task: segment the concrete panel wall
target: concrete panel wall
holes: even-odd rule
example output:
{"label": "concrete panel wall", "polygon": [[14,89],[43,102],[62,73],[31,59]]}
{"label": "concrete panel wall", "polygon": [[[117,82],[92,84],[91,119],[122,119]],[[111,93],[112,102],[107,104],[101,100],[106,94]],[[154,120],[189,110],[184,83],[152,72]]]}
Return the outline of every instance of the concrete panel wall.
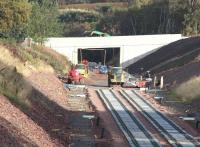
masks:
{"label": "concrete panel wall", "polygon": [[163,46],[175,41],[179,40],[183,38],[180,34],[168,34],[164,35],[148,35],[128,36],[121,36],[101,37],[88,37],[58,38],[48,38],[48,41],[44,44],[49,47],[50,47],[55,50],[64,55],[75,64],[77,63],[77,52],[78,48],[106,48],[119,47],[120,49],[120,63],[122,64],[128,61],[132,62],[131,61],[131,59]]}

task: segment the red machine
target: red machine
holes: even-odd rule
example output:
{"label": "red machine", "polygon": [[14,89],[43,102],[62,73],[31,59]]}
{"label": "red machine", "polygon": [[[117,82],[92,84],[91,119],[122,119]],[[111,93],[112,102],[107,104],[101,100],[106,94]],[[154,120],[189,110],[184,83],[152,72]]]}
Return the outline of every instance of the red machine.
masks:
{"label": "red machine", "polygon": [[74,83],[72,84],[82,83],[82,80],[85,78],[74,68],[73,68],[69,71],[68,76],[68,83],[71,83],[69,84]]}
{"label": "red machine", "polygon": [[147,87],[148,83],[148,81],[137,81],[136,84],[136,86],[140,88],[144,88]]}

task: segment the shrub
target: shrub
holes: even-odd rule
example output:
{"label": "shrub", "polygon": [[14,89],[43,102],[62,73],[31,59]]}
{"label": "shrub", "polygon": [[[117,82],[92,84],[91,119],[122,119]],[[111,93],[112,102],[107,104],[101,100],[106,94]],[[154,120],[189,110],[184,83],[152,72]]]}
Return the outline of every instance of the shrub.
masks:
{"label": "shrub", "polygon": [[199,98],[200,100],[200,86],[199,88],[200,82],[200,76],[196,77],[194,77],[187,81],[188,82],[183,83],[175,89],[175,92],[178,97],[181,97],[182,100],[187,102],[191,102],[192,100],[197,99]]}

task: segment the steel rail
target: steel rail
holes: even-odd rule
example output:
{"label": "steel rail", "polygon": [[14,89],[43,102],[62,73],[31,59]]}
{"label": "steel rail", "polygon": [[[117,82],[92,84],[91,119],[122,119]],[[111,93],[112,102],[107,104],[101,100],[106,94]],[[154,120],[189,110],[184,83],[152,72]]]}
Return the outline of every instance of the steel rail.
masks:
{"label": "steel rail", "polygon": [[151,122],[154,127],[158,129],[158,130],[167,140],[172,146],[177,147],[200,147],[200,144],[196,141],[194,140],[192,136],[187,133],[181,128],[169,119],[163,114],[155,109],[151,104],[139,95],[133,90],[122,90],[121,93],[122,96],[133,106],[139,111]]}
{"label": "steel rail", "polygon": [[121,130],[124,134],[131,147],[160,147],[160,145],[157,140],[152,137],[152,136],[142,124],[126,107],[122,104],[117,97],[113,92],[113,91],[107,89],[105,90],[99,90],[97,91],[100,97],[111,113],[117,124]]}

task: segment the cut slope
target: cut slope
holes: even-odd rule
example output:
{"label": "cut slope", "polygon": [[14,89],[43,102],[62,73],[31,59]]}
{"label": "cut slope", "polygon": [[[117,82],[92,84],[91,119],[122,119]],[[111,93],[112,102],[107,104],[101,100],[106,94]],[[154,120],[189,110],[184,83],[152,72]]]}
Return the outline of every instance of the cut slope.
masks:
{"label": "cut slope", "polygon": [[[0,46],[0,94],[5,95],[0,97],[0,145],[19,146],[39,146],[43,147],[54,146],[67,146],[68,142],[66,141],[67,137],[67,120],[68,116],[66,97],[66,93],[60,81],[56,77],[55,73],[63,71],[68,62],[64,57],[51,50],[42,48],[23,48],[20,46],[13,46],[9,44]],[[35,85],[32,81],[37,82],[42,82],[43,87]],[[54,97],[50,96],[54,93]],[[44,88],[47,91],[43,91]]]}
{"label": "cut slope", "polygon": [[[155,52],[145,57],[133,64],[128,67],[129,71],[130,71],[133,73],[141,73],[146,71],[149,70],[153,72],[158,72],[186,64],[191,61],[193,60],[199,55],[200,51],[200,37],[193,37],[191,38],[183,39],[172,43],[161,48]],[[178,60],[181,63],[179,64],[178,65]],[[143,70],[140,69],[143,68]],[[162,66],[162,70],[161,68]]]}

